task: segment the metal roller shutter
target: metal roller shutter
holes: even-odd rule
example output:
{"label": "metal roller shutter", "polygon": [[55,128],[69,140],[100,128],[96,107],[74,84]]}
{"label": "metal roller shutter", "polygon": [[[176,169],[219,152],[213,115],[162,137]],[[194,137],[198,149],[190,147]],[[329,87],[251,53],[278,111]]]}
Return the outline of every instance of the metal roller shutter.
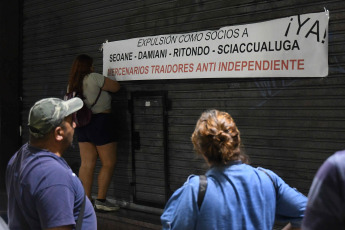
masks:
{"label": "metal roller shutter", "polygon": [[[330,72],[327,78],[301,78],[221,79],[150,81],[121,82],[122,88],[120,92],[113,95],[114,119],[118,120],[121,137],[118,153],[118,162],[108,196],[131,200],[132,164],[131,120],[127,101],[131,100],[131,93],[138,91],[165,91],[171,104],[167,113],[167,137],[170,193],[180,187],[190,173],[202,173],[207,169],[202,160],[194,155],[190,138],[196,122],[202,111],[213,108],[227,111],[233,116],[240,130],[246,153],[250,156],[253,165],[271,168],[292,186],[307,194],[314,174],[323,161],[336,150],[345,148],[344,121],[345,107],[344,74],[345,2],[341,0],[325,1],[299,0],[273,1],[225,1],[221,0],[209,1],[200,0],[168,1],[69,1],[33,0],[23,2],[24,21],[23,26],[23,124],[26,124],[27,114],[30,107],[37,99],[50,96],[62,97],[66,88],[69,69],[74,57],[80,53],[87,53],[94,57],[96,71],[102,71],[102,54],[99,50],[105,40],[113,41],[145,36],[217,29],[224,26],[252,23],[299,14],[319,12],[326,7],[330,12],[329,41],[329,60]],[[78,165],[79,159],[77,144],[65,155],[69,163]],[[27,139],[27,130],[24,126],[23,141]]]}

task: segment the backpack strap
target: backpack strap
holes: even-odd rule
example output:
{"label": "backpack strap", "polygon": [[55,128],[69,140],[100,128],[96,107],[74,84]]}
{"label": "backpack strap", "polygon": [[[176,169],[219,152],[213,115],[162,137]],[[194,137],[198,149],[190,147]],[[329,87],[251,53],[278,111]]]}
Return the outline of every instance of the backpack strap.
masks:
{"label": "backpack strap", "polygon": [[100,96],[102,89],[100,88],[98,95],[96,99],[92,105],[91,104],[90,109],[96,104]]}
{"label": "backpack strap", "polygon": [[258,168],[258,169],[266,174],[270,179],[274,187],[276,194],[276,199],[278,196],[278,189],[274,182],[274,181],[270,175],[264,170],[262,168]]}
{"label": "backpack strap", "polygon": [[85,206],[86,200],[86,196],[84,192],[84,199],[80,210],[76,224],[76,226],[75,230],[81,230],[83,220],[84,216]]}
{"label": "backpack strap", "polygon": [[199,178],[199,189],[197,201],[199,210],[200,210],[200,208],[202,204],[206,191],[207,187],[207,179],[206,175],[200,175]]}

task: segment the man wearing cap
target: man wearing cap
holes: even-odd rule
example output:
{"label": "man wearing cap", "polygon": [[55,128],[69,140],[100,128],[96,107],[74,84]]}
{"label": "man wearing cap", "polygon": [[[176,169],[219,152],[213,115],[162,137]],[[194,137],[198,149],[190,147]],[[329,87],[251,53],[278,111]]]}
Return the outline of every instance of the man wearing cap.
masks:
{"label": "man wearing cap", "polygon": [[47,98],[36,102],[29,112],[28,124],[30,133],[30,139],[28,143],[24,144],[8,163],[6,174],[6,186],[8,197],[8,223],[10,229],[74,229],[84,201],[84,214],[79,218],[82,218],[82,229],[93,230],[97,229],[96,215],[89,199],[85,199],[84,190],[79,178],[74,174],[62,156],[64,151],[72,144],[75,124],[72,118],[72,114],[82,108],[83,104],[82,100],[78,98],[74,98],[66,101],[56,98]]}

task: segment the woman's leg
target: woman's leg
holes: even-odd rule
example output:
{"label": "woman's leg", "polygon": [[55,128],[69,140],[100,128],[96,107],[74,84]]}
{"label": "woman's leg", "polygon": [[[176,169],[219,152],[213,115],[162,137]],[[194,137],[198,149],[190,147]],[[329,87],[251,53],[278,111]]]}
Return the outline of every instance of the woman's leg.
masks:
{"label": "woman's leg", "polygon": [[79,142],[79,146],[81,159],[81,166],[79,170],[79,177],[83,184],[84,188],[86,194],[89,198],[91,201],[91,192],[93,180],[93,176],[96,163],[97,159],[97,150],[95,145],[89,142]]}
{"label": "woman's leg", "polygon": [[107,191],[110,184],[113,173],[117,159],[117,145],[116,141],[111,143],[99,146],[96,146],[102,165],[98,177],[98,195],[97,199],[106,199]]}

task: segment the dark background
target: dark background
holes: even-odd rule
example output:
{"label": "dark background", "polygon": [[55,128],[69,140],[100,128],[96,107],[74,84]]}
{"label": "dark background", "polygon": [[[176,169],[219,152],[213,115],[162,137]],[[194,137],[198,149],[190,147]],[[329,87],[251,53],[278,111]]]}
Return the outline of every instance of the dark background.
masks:
{"label": "dark background", "polygon": [[5,190],[5,182],[4,178],[7,162],[21,144],[20,130],[21,118],[20,114],[21,112],[21,72],[21,12],[20,1],[0,1],[0,72],[1,70],[0,85],[1,88],[0,93],[0,157],[1,166],[0,167],[0,188]]}
{"label": "dark background", "polygon": [[[157,201],[161,207],[171,193],[183,184],[188,175],[205,173],[206,167],[202,160],[194,155],[190,139],[195,124],[202,111],[212,108],[228,111],[234,118],[240,130],[246,153],[250,156],[253,165],[272,169],[289,184],[307,195],[312,179],[323,161],[337,150],[345,148],[345,95],[344,84],[345,0],[328,1],[310,0],[259,1],[255,0],[229,1],[215,0],[211,1],[197,0],[156,1],[150,0],[118,1],[72,1],[32,0],[28,1],[1,1],[1,9],[1,106],[0,120],[1,164],[1,184],[4,189],[4,172],[8,160],[20,145],[27,141],[28,135],[26,124],[28,111],[34,102],[44,97],[62,97],[65,93],[69,69],[75,56],[83,52],[94,57],[96,70],[102,72],[102,58],[101,45],[106,40],[112,41],[149,36],[218,29],[225,26],[253,23],[301,14],[321,12],[326,8],[330,11],[329,37],[329,76],[322,78],[276,78],[216,79],[178,80],[161,80],[121,82],[122,87],[119,93],[113,94],[113,116],[117,123],[117,131],[120,136],[118,162],[109,192],[109,197],[149,205]],[[76,142],[64,157],[76,172],[80,164],[78,147]],[[149,108],[144,105],[149,100],[155,105]],[[21,124],[22,135],[18,132]],[[97,189],[96,183],[93,192]]]}

